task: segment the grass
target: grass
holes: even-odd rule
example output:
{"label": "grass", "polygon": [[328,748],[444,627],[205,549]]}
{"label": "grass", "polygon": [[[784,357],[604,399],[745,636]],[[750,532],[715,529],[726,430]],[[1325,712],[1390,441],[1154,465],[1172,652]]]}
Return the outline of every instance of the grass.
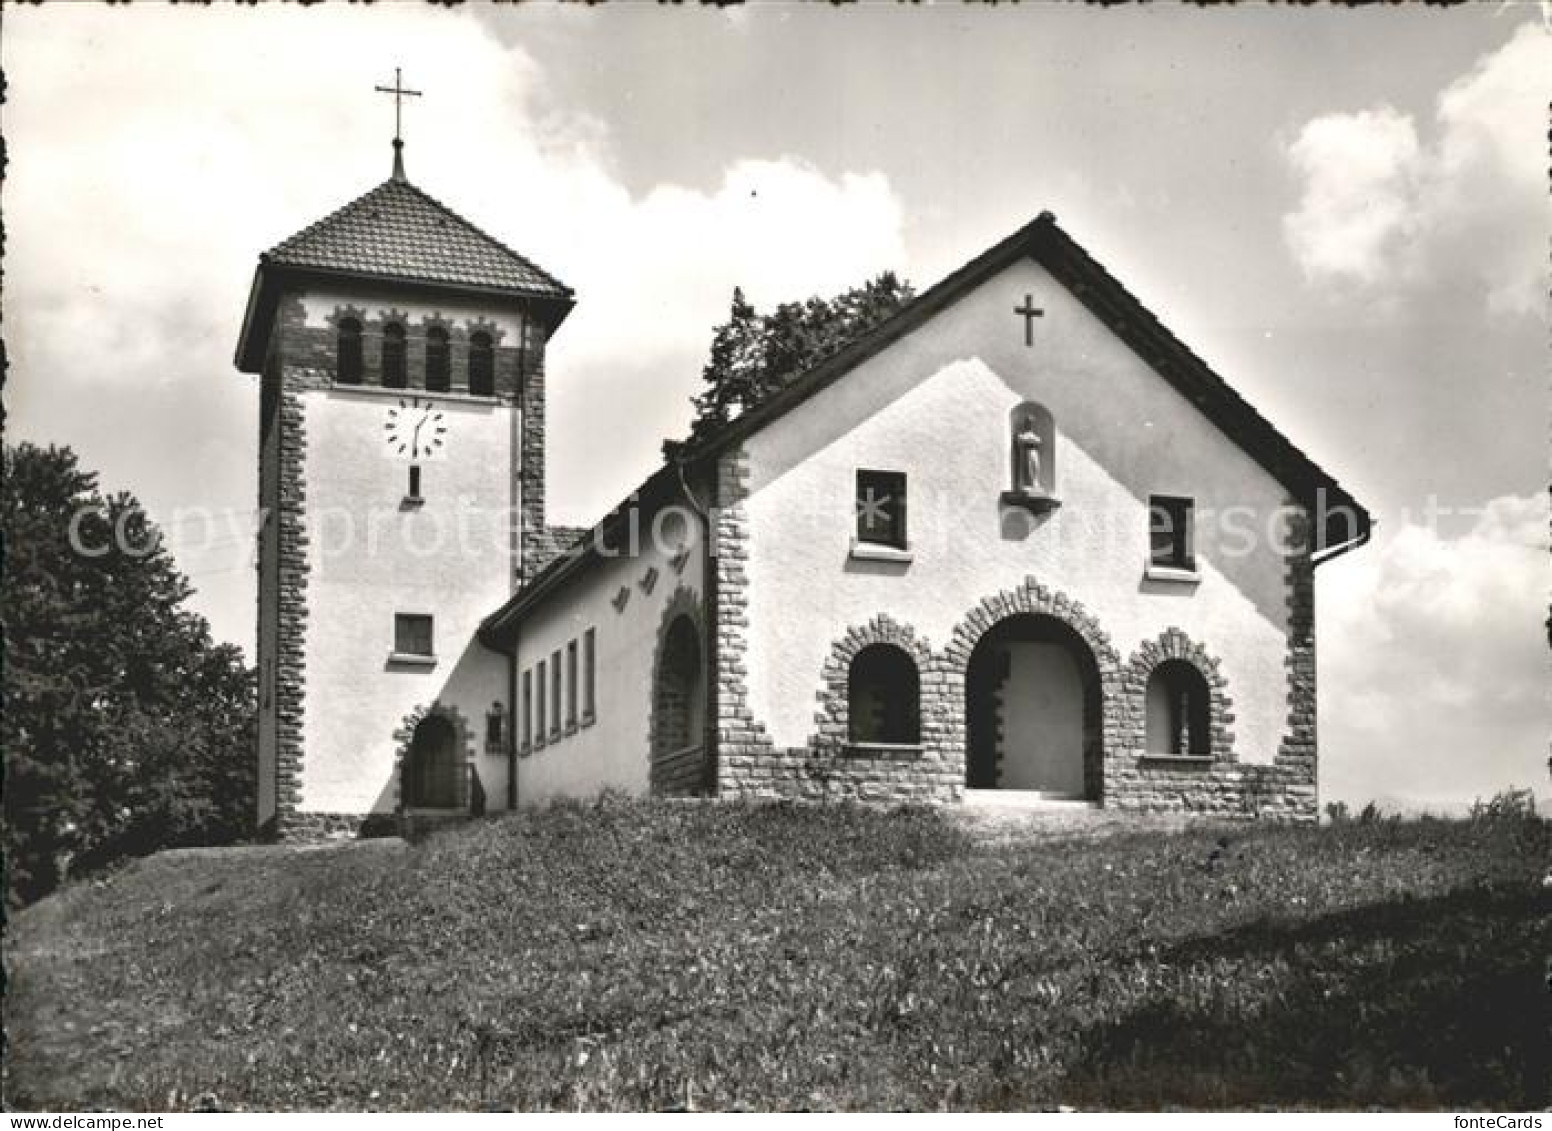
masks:
{"label": "grass", "polygon": [[1549,1101],[1549,824],[1533,819],[1345,823],[1322,828],[1256,827],[978,838],[954,815],[935,811],[617,802],[569,805],[441,833],[407,848],[381,842],[313,853],[268,849],[212,855],[165,854],[69,889],[22,913],[9,925],[6,1090],[12,1108],[974,1109],[1072,1107],[1540,1108]]}

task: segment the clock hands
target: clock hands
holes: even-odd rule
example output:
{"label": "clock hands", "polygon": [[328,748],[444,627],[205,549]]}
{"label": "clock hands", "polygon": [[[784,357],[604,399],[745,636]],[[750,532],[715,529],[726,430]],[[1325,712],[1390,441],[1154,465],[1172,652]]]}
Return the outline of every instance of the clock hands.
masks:
{"label": "clock hands", "polygon": [[[390,408],[385,428],[390,445],[394,445],[400,455],[408,454],[412,459],[429,456],[444,444],[447,430],[444,414],[431,403],[424,403],[413,397],[408,403],[401,399],[397,408]],[[430,425],[432,430],[423,444],[422,435]],[[409,419],[412,413],[417,416],[412,427]]]}

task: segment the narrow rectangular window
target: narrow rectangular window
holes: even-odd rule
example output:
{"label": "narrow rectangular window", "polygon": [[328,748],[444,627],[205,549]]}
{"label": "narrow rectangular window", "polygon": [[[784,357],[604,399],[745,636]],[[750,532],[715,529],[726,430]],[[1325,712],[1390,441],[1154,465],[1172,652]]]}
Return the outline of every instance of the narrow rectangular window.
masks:
{"label": "narrow rectangular window", "polygon": [[574,639],[567,644],[566,659],[566,676],[567,680],[566,701],[566,725],[568,730],[574,730],[577,725],[578,697],[578,641]]}
{"label": "narrow rectangular window", "polygon": [[906,477],[904,473],[868,470],[858,470],[856,474],[856,537],[858,542],[886,546],[902,550],[907,549],[907,504]]}
{"label": "narrow rectangular window", "polygon": [[522,679],[521,740],[521,745],[523,749],[531,748],[533,737],[533,673],[531,669],[523,673]]}
{"label": "narrow rectangular window", "polygon": [[592,722],[596,717],[596,700],[595,696],[596,676],[595,630],[588,627],[583,637],[583,722]]}
{"label": "narrow rectangular window", "polygon": [[544,746],[547,738],[546,721],[547,693],[547,675],[546,662],[541,660],[537,663],[537,668],[534,704],[536,716],[536,727],[534,743],[536,748]]}
{"label": "narrow rectangular window", "polygon": [[361,383],[363,366],[362,343],[362,327],[360,321],[353,317],[343,317],[337,322],[337,369],[336,378],[339,383],[355,385]]}
{"label": "narrow rectangular window", "polygon": [[563,691],[561,651],[557,649],[552,653],[551,662],[552,679],[551,690],[551,739],[557,739],[561,736]]}
{"label": "narrow rectangular window", "polygon": [[1193,501],[1188,497],[1151,496],[1150,501],[1150,561],[1154,566],[1192,571],[1195,567],[1194,556]]}
{"label": "narrow rectangular window", "polygon": [[431,615],[395,613],[394,653],[401,655],[424,657],[433,657],[433,638],[432,619]]}
{"label": "narrow rectangular window", "polygon": [[400,323],[391,322],[384,325],[381,346],[381,385],[386,388],[407,388],[406,343],[406,331]]}
{"label": "narrow rectangular window", "polygon": [[421,497],[421,468],[417,465],[410,465],[409,470],[407,499],[419,501]]}

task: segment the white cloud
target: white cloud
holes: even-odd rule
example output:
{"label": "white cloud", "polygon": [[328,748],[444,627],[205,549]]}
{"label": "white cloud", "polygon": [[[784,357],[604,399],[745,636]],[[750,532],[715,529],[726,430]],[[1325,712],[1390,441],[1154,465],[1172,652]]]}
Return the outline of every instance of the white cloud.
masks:
{"label": "white cloud", "polygon": [[1366,294],[1463,283],[1481,290],[1490,309],[1508,312],[1540,312],[1545,301],[1548,203],[1545,180],[1546,75],[1552,72],[1552,32],[1527,22],[1502,46],[1445,89],[1437,99],[1431,139],[1423,142],[1413,118],[1389,106],[1316,117],[1286,146],[1285,156],[1302,183],[1298,208],[1283,218],[1285,240],[1308,280]]}
{"label": "white cloud", "polygon": [[1380,795],[1438,802],[1487,796],[1513,783],[1548,791],[1546,762],[1552,730],[1552,663],[1545,632],[1550,582],[1547,496],[1505,496],[1489,502],[1466,532],[1450,538],[1429,521],[1404,521],[1390,537],[1322,568],[1319,611],[1323,789],[1328,796],[1360,801]]}
{"label": "white cloud", "polygon": [[727,169],[717,192],[704,193],[669,185],[657,187],[640,200],[619,200],[611,211],[590,218],[600,235],[572,266],[586,301],[565,333],[566,365],[612,361],[623,340],[634,352],[679,359],[686,340],[705,346],[711,325],[725,317],[733,285],[742,285],[751,301],[762,307],[813,293],[842,290],[868,274],[901,263],[902,210],[882,174],[846,175],[833,181],[808,165],[790,160],[742,160]]}
{"label": "white cloud", "polygon": [[1305,270],[1313,276],[1332,275],[1376,283],[1397,242],[1411,223],[1412,172],[1420,151],[1412,119],[1387,106],[1374,110],[1325,116],[1308,123],[1287,154],[1306,183],[1300,210],[1284,222]]}
{"label": "white cloud", "polygon": [[[387,177],[392,104],[371,88],[391,78],[381,61],[406,61],[405,84],[426,93],[405,107],[407,173],[414,182],[576,287],[581,302],[551,349],[550,496],[558,521],[592,519],[651,468],[661,437],[682,432],[710,333],[738,282],[762,305],[842,288],[903,259],[901,207],[881,173],[827,173],[789,157],[735,158],[713,191],[663,183],[633,195],[612,172],[608,127],[553,105],[542,65],[520,47],[503,46],[472,16],[410,6],[180,10],[61,5],[8,13],[3,52],[9,80],[6,295],[13,428],[22,436],[71,441],[113,485],[132,487],[155,512],[190,502],[240,511],[253,500],[255,393],[232,369],[232,353],[257,254]],[[241,640],[251,636],[250,583],[235,553],[206,596],[219,631]]]}

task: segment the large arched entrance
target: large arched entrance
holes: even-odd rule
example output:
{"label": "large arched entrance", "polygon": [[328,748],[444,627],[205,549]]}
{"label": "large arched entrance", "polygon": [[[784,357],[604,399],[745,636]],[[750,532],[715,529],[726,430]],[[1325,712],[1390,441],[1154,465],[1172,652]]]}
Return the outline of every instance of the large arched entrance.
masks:
{"label": "large arched entrance", "polygon": [[403,768],[403,798],[405,806],[412,809],[452,809],[460,806],[460,778],[463,768],[460,756],[457,730],[450,719],[439,713],[425,715],[415,726]]}
{"label": "large arched entrance", "polygon": [[1071,626],[1056,617],[1040,614],[1016,614],[997,623],[982,636],[971,654],[966,673],[967,783],[968,788],[1028,791],[1053,799],[1097,800],[1102,776],[1102,697],[1099,670],[1091,649]]}
{"label": "large arched entrance", "polygon": [[650,785],[653,794],[663,796],[689,796],[705,792],[709,787],[704,739],[705,715],[705,684],[699,633],[691,616],[681,613],[673,618],[662,636],[653,691],[653,720]]}

